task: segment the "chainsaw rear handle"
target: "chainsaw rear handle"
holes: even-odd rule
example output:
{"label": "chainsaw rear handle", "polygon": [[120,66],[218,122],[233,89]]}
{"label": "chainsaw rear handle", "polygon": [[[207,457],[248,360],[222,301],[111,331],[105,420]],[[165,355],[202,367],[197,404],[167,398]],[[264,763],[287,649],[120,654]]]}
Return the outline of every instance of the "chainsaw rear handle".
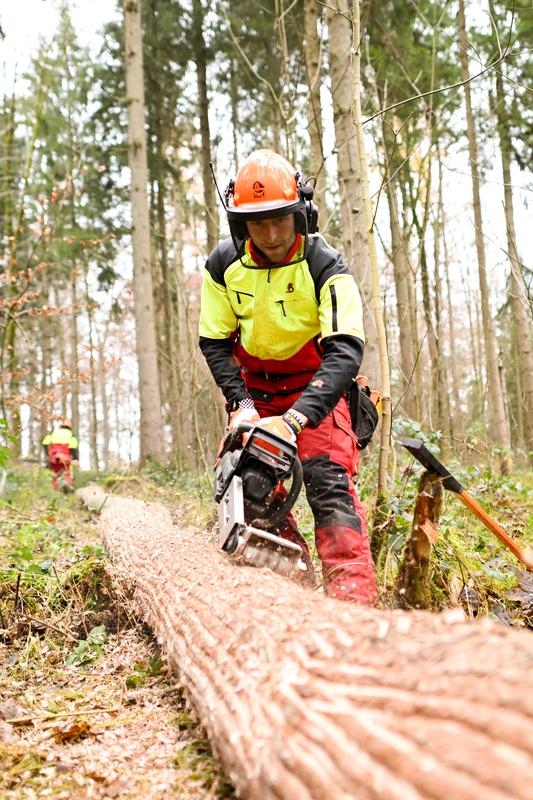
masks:
{"label": "chainsaw rear handle", "polygon": [[[292,508],[296,501],[303,485],[303,470],[301,462],[297,454],[294,463],[294,467],[291,486],[286,496],[279,507],[270,516],[254,519],[253,524],[258,527],[265,526],[274,527],[282,521]],[[240,436],[256,427],[258,423],[250,423],[244,422],[236,426],[226,438],[224,447],[220,455],[222,456],[231,442],[233,442]]]}
{"label": "chainsaw rear handle", "polygon": [[272,514],[264,518],[254,519],[253,524],[258,527],[274,527],[284,520],[286,516],[290,511],[298,498],[303,482],[303,468],[300,460],[297,455],[295,458],[291,487],[281,504]]}

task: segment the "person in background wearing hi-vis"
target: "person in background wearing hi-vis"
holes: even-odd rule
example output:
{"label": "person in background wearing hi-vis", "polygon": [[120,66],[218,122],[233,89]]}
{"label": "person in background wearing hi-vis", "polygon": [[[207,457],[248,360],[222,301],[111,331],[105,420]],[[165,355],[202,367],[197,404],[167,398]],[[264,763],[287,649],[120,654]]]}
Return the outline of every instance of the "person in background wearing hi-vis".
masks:
{"label": "person in background wearing hi-vis", "polygon": [[73,479],[70,467],[77,467],[79,463],[78,441],[72,432],[72,425],[70,421],[64,419],[56,428],[43,439],[43,445],[46,451],[47,459],[47,467],[52,471],[52,488],[58,492],[60,488],[65,492],[72,491]]}
{"label": "person in background wearing hi-vis", "polygon": [[[242,422],[258,424],[297,444],[307,497],[315,520],[315,541],[327,594],[338,599],[372,605],[376,599],[376,578],[369,546],[365,512],[355,490],[352,478],[358,469],[359,453],[346,397],[358,373],[364,350],[361,300],[357,286],[342,257],[316,232],[318,210],[312,203],[313,190],[287,160],[272,150],[260,149],[248,156],[226,189],[224,203],[232,237],[220,243],[208,257],[204,275],[199,329],[200,347],[215,380],[224,395],[230,419],[229,431]],[[301,545],[304,559],[311,565],[307,545],[290,514],[276,533]]]}

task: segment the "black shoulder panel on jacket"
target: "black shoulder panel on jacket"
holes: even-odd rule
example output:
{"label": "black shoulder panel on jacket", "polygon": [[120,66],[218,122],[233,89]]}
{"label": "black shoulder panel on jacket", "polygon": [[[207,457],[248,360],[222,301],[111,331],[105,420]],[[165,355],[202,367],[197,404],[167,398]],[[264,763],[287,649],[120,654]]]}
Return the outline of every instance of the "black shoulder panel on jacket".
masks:
{"label": "black shoulder panel on jacket", "polygon": [[237,258],[237,253],[232,238],[222,241],[212,250],[207,259],[205,266],[208,271],[215,282],[221,285],[225,285],[224,275],[226,268]]}
{"label": "black shoulder panel on jacket", "polygon": [[309,238],[309,248],[307,258],[309,269],[315,285],[315,290],[317,301],[320,299],[320,292],[325,282],[334,275],[341,274],[349,274],[348,268],[343,258],[339,252],[333,248],[319,235],[311,235]]}

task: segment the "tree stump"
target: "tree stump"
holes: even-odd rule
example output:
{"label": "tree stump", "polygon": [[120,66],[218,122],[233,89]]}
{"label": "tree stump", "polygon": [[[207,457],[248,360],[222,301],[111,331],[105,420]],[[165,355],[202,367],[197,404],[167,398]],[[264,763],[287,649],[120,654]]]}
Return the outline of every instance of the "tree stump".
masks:
{"label": "tree stump", "polygon": [[405,608],[430,609],[433,603],[431,589],[429,568],[431,547],[438,539],[438,523],[442,507],[443,497],[442,477],[429,471],[424,471],[420,477],[412,524],[411,536],[406,546],[403,560],[399,570],[398,581],[399,590],[398,597],[400,605]]}
{"label": "tree stump", "polygon": [[[323,597],[265,570],[235,566],[202,531],[174,528],[168,511],[158,506],[121,498],[103,500],[93,493],[94,507],[102,507],[100,522],[109,554],[133,589],[138,606],[162,643],[182,685],[193,702],[215,750],[241,797],[253,800],[513,800],[530,799],[533,769],[533,638],[527,632],[509,629],[487,620],[471,622],[458,609],[442,614],[369,609]],[[91,489],[80,492],[90,501]]]}

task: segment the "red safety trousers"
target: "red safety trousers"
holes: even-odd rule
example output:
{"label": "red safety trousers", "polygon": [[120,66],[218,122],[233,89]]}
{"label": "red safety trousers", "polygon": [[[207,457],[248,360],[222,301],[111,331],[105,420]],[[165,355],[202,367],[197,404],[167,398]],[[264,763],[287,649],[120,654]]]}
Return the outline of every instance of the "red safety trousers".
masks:
{"label": "red safety trousers", "polygon": [[[374,564],[370,551],[365,511],[356,493],[352,478],[358,472],[359,452],[356,446],[356,437],[352,429],[348,404],[342,397],[331,413],[315,428],[308,426],[300,433],[297,443],[299,456],[302,463],[306,493],[315,520],[315,545],[321,562],[325,590],[330,597],[374,606],[376,599],[376,584]],[[264,400],[252,389],[256,409],[261,417],[281,415],[294,403],[299,395],[272,395]],[[285,528],[279,527],[280,535],[302,545],[303,539],[293,519],[289,515]]]}
{"label": "red safety trousers", "polygon": [[72,455],[70,449],[66,444],[50,444],[48,447],[48,467],[52,472],[52,488],[59,491],[59,486],[58,479],[62,481],[70,487],[73,483],[73,478],[70,472],[70,467],[72,459]]}

